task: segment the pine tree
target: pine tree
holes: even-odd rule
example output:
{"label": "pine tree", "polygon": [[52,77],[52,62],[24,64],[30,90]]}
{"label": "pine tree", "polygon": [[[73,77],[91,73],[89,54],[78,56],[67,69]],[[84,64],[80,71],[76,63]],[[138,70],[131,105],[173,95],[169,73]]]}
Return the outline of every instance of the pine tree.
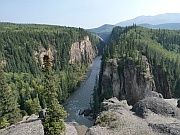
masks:
{"label": "pine tree", "polygon": [[3,70],[3,68],[0,64],[0,128],[4,128],[20,120],[21,118],[19,106],[17,102],[17,100],[15,92],[9,87],[8,86],[6,82],[6,79],[5,74]]}
{"label": "pine tree", "polygon": [[34,100],[30,99],[26,100],[25,105],[26,113],[27,111],[28,115],[34,114],[38,114],[38,113],[41,109],[41,108],[40,104],[39,99],[37,94],[36,98],[32,99]]}
{"label": "pine tree", "polygon": [[44,82],[44,96],[47,107],[48,112],[47,113],[45,120],[44,124],[43,122],[45,133],[47,135],[57,135],[61,133],[65,130],[65,126],[62,120],[63,119],[68,116],[67,115],[67,114],[63,107],[63,106],[60,105],[57,99],[57,91],[55,85],[55,81],[52,74],[51,67],[52,64],[51,63],[50,57],[47,55],[45,55],[43,59],[44,63],[44,77],[45,75]]}

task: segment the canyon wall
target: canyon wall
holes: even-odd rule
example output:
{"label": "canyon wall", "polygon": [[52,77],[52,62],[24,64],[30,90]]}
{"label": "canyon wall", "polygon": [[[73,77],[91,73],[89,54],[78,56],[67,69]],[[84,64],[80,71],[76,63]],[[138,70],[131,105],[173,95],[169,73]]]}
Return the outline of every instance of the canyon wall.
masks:
{"label": "canyon wall", "polygon": [[91,63],[95,57],[97,53],[97,51],[95,51],[95,50],[92,46],[92,45],[91,41],[90,41],[88,36],[86,36],[83,38],[85,39],[78,42],[73,43],[70,50],[69,55],[70,53],[70,58],[69,63],[72,64],[76,62],[80,63],[84,60],[86,60],[86,63]]}
{"label": "canyon wall", "polygon": [[125,99],[131,104],[132,104],[143,98],[147,95],[149,91],[156,91],[155,82],[154,84],[153,76],[150,70],[150,66],[145,56],[142,56],[142,61],[144,66],[145,66],[144,70],[140,69],[140,67],[129,60],[128,59],[125,63],[123,60],[119,59],[111,59],[105,63],[105,64],[102,76],[102,88],[101,93],[103,94],[110,93],[111,90],[112,92],[112,96],[116,97],[121,100],[124,99]]}

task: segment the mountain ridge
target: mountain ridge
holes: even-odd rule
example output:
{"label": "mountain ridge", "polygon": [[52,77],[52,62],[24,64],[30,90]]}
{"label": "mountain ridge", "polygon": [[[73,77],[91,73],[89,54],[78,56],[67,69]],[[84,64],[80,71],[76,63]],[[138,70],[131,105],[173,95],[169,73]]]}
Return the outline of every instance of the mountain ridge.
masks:
{"label": "mountain ridge", "polygon": [[167,13],[163,14],[159,14],[154,16],[146,16],[144,15],[135,17],[135,18],[120,22],[114,25],[120,26],[124,26],[133,25],[134,23],[138,25],[138,24],[142,24],[147,23],[153,25],[155,25],[167,23],[180,23],[180,13]]}

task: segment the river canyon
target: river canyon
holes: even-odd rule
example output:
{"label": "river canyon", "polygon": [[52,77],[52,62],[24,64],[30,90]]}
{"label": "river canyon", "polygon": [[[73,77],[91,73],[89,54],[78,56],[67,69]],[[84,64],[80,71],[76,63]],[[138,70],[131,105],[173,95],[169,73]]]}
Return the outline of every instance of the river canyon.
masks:
{"label": "river canyon", "polygon": [[87,79],[81,83],[80,87],[77,90],[77,91],[72,94],[66,101],[67,105],[66,104],[65,108],[69,114],[68,118],[64,120],[67,122],[76,122],[80,125],[84,125],[88,127],[89,127],[93,126],[94,122],[94,120],[89,120],[88,117],[83,116],[85,115],[80,115],[78,114],[81,109],[86,109],[90,108],[90,102],[92,102],[92,96],[95,83],[96,77],[97,75],[98,77],[101,63],[101,56],[97,56],[99,57],[96,57],[92,64],[92,67],[91,65],[87,74]]}

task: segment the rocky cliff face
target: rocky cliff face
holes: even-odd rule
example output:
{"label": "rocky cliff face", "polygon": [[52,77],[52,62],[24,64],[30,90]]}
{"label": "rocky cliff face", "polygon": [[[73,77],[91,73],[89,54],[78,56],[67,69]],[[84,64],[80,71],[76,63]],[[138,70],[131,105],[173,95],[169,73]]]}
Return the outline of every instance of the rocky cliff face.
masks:
{"label": "rocky cliff face", "polygon": [[172,77],[172,76],[168,74],[164,74],[159,70],[154,69],[154,72],[153,72],[155,80],[156,87],[158,92],[161,93],[162,93],[163,97],[166,98],[172,98],[173,94],[172,96],[173,91],[172,93],[173,87],[173,83],[175,83],[175,82]]}
{"label": "rocky cliff face", "polygon": [[147,95],[149,91],[154,91],[156,90],[153,78],[153,76],[150,70],[150,66],[145,56],[142,56],[142,60],[143,64],[145,67],[143,71],[138,69],[140,68],[135,64],[131,63],[128,59],[125,63],[123,60],[114,59],[110,59],[105,65],[104,70],[102,76],[102,94],[109,92],[107,91],[112,91],[112,96],[114,96],[118,98],[119,99],[126,99],[130,104],[133,103],[137,102],[138,100],[142,99]]}
{"label": "rocky cliff face", "polygon": [[119,73],[118,70],[117,59],[110,59],[106,64],[105,62],[105,66],[102,77],[102,94],[104,94],[109,91],[112,91],[113,95],[114,96],[118,98],[120,98],[120,92],[122,91],[120,85],[121,81],[120,83]]}
{"label": "rocky cliff face", "polygon": [[72,64],[75,62],[79,62],[80,63],[84,60],[86,60],[87,63],[91,63],[95,57],[97,53],[93,47],[92,46],[91,41],[90,41],[88,36],[87,36],[83,38],[85,39],[79,42],[76,42],[72,44],[69,54],[70,54],[70,58],[69,63]]}
{"label": "rocky cliff face", "polygon": [[[86,36],[83,38],[85,39],[78,42],[73,43],[71,46],[69,53],[69,63],[72,64],[76,62],[80,63],[84,61],[86,63],[91,63],[97,54],[97,48],[93,48],[92,44],[88,36]],[[36,50],[34,54],[35,60],[37,63],[41,63],[42,66],[43,64],[43,59],[44,55],[46,55],[50,56],[50,59],[53,60],[54,58],[54,53],[55,53],[58,51],[54,48],[50,48],[47,50],[44,48],[40,48],[38,52]]]}

